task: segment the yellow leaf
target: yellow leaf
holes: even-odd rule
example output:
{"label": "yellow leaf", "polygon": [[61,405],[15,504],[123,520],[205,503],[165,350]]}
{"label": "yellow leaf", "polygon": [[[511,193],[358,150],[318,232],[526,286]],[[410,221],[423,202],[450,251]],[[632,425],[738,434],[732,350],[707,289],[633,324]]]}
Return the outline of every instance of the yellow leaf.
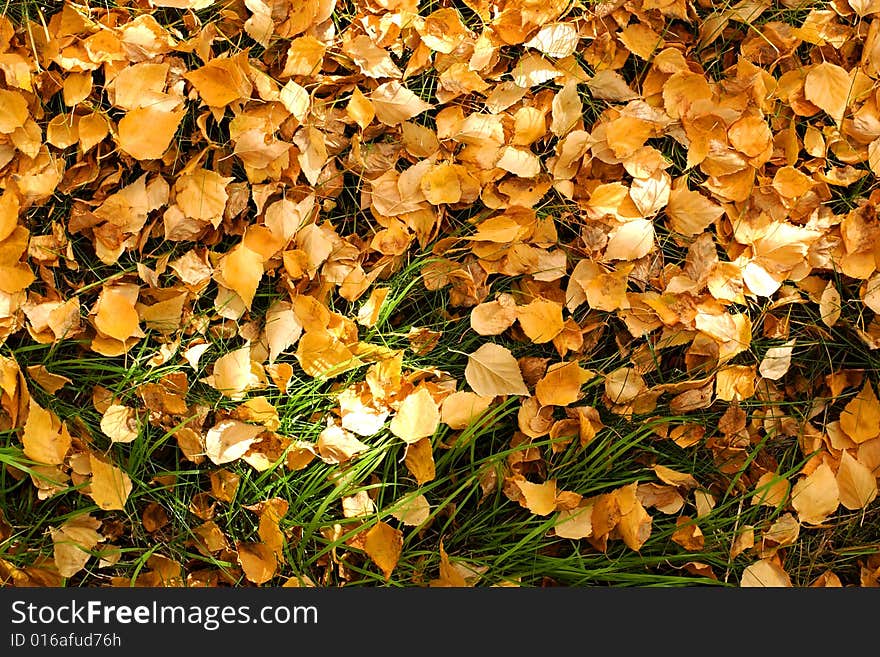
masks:
{"label": "yellow leaf", "polygon": [[820,317],[823,323],[830,328],[836,324],[841,314],[841,296],[836,286],[833,281],[829,281],[821,296],[819,305]]}
{"label": "yellow leaf", "polygon": [[[252,90],[251,84],[246,77],[237,55],[231,58],[214,58],[200,68],[192,70],[184,74],[185,78],[191,82],[204,102],[211,107],[223,107],[237,100],[249,97]],[[241,54],[246,57],[247,52],[242,50]]]}
{"label": "yellow leaf", "polygon": [[740,401],[750,398],[755,395],[756,371],[755,366],[744,366],[736,365],[723,367],[717,371],[715,393],[717,398],[724,401]]}
{"label": "yellow leaf", "polygon": [[27,366],[28,376],[42,388],[51,394],[54,394],[65,385],[73,383],[73,381],[67,377],[51,373],[44,365]]}
{"label": "yellow leaf", "polygon": [[216,172],[202,168],[198,168],[178,177],[174,186],[176,204],[186,216],[203,221],[210,221],[216,229],[219,225],[228,199],[227,186],[234,178],[221,176]]}
{"label": "yellow leaf", "polygon": [[90,453],[89,458],[92,476],[89,495],[102,510],[123,510],[127,499],[132,489],[132,483],[130,477],[121,469]]}
{"label": "yellow leaf", "polygon": [[346,107],[346,112],[349,117],[358,124],[361,129],[365,130],[376,116],[373,105],[367,97],[356,87],[352,93],[350,100]]}
{"label": "yellow leaf", "polygon": [[259,382],[252,369],[251,354],[251,347],[243,347],[223,355],[214,362],[211,376],[207,378],[206,382],[226,396],[235,399],[241,399],[246,391],[256,386]]}
{"label": "yellow leaf", "polygon": [[77,516],[67,521],[57,529],[50,530],[54,551],[54,560],[60,575],[68,578],[73,576],[83,569],[86,563],[91,557],[90,551],[106,539],[97,530],[101,525],[101,521],[87,514]]}
{"label": "yellow leaf", "polygon": [[29,116],[27,102],[22,94],[17,91],[0,89],[0,133],[9,134],[24,125]]}
{"label": "yellow leaf", "polygon": [[209,459],[214,463],[218,465],[230,462],[240,458],[248,451],[259,435],[266,429],[262,426],[254,425],[235,420],[223,420],[210,429],[205,436],[205,451]]}
{"label": "yellow leaf", "polygon": [[385,49],[376,45],[369,36],[363,34],[343,42],[342,50],[350,56],[360,69],[363,74],[373,78],[401,78],[402,74]]}
{"label": "yellow leaf", "polygon": [[538,176],[541,172],[541,163],[539,159],[536,155],[529,151],[511,146],[506,146],[501,149],[501,155],[495,164],[495,166],[522,178],[532,178]]}
{"label": "yellow leaf", "polygon": [[579,399],[581,386],[595,376],[593,372],[581,368],[577,362],[564,362],[550,365],[545,375],[536,385],[535,392],[538,401],[544,406],[553,405],[566,406],[575,402]]}
{"label": "yellow leaf", "polygon": [[672,541],[689,551],[699,551],[704,548],[705,540],[703,533],[697,524],[689,516],[680,516],[676,521],[677,528],[670,537]]}
{"label": "yellow leaf", "polygon": [[603,260],[636,260],[650,253],[654,246],[655,233],[653,223],[650,219],[635,219],[620,225],[609,233],[608,241]]}
{"label": "yellow leaf", "polygon": [[462,193],[461,184],[455,167],[448,163],[441,163],[434,166],[421,177],[420,187],[428,202],[435,205],[458,203],[461,199]]}
{"label": "yellow leaf", "polygon": [[236,493],[240,482],[240,476],[233,472],[221,468],[213,471],[209,475],[211,486],[211,493],[216,499],[227,502],[232,502],[235,498]]}
{"label": "yellow leaf", "polygon": [[343,463],[350,460],[355,456],[369,448],[369,446],[358,440],[354,435],[340,427],[331,425],[324,429],[319,435],[316,448],[321,459],[328,463]]}
{"label": "yellow leaf", "polygon": [[297,75],[304,76],[311,76],[318,72],[327,47],[312,35],[307,35],[295,39],[289,43],[284,69],[280,77],[288,77]]}
{"label": "yellow leaf", "polygon": [[379,86],[370,94],[369,98],[372,103],[376,118],[381,122],[390,126],[397,125],[427,110],[432,109],[432,105],[423,101],[414,93],[394,79]]}
{"label": "yellow leaf", "polygon": [[269,581],[275,574],[277,567],[276,557],[271,547],[261,542],[236,542],[236,548],[239,562],[246,577],[250,582],[259,585]]}
{"label": "yellow leaf", "polygon": [[244,26],[245,30],[249,36],[264,47],[268,47],[270,43],[274,30],[274,24],[272,20],[270,7],[262,0],[245,0],[245,5],[253,14],[245,21]]}
{"label": "yellow leaf", "polygon": [[578,506],[572,509],[563,509],[559,511],[554,526],[554,530],[557,536],[561,538],[576,539],[586,538],[592,535],[592,521],[593,503],[588,501],[582,501]]}
{"label": "yellow leaf", "polygon": [[18,221],[20,206],[19,197],[8,188],[0,196],[0,243],[14,232],[18,225]]}
{"label": "yellow leaf", "polygon": [[481,396],[472,392],[460,391],[447,396],[443,401],[441,409],[441,421],[454,430],[464,429],[474,420],[490,407],[493,398]]}
{"label": "yellow leaf", "polygon": [[579,39],[578,31],[572,23],[561,22],[544,25],[524,46],[538,50],[549,57],[560,58],[567,57],[575,52]]}
{"label": "yellow leaf", "polygon": [[582,118],[583,106],[578,93],[577,86],[573,80],[565,83],[562,88],[552,101],[552,118],[550,130],[555,136],[562,137],[570,132],[575,126],[578,120]]}
{"label": "yellow leaf", "polygon": [[763,559],[747,567],[744,571],[741,580],[740,587],[792,587],[790,578],[783,568],[777,563],[769,559]]}
{"label": "yellow leaf", "polygon": [[27,419],[25,423],[22,438],[25,456],[40,463],[55,465],[62,464],[71,445],[72,439],[64,426],[54,413],[39,406],[34,399],[30,397]]}
{"label": "yellow leaf", "polygon": [[465,377],[472,390],[482,397],[494,397],[498,395],[529,395],[516,360],[508,349],[493,343],[486,343],[468,356],[468,363],[465,370]]}
{"label": "yellow leaf", "polygon": [[331,378],[350,370],[361,366],[365,363],[354,355],[351,350],[332,334],[326,331],[318,330],[311,331],[307,330],[299,340],[296,357],[304,371],[311,376]]}
{"label": "yellow leaf", "polygon": [[222,257],[215,275],[219,274],[225,286],[236,292],[249,310],[264,272],[264,266],[262,256],[243,245],[239,244]]}
{"label": "yellow leaf", "polygon": [[840,499],[840,493],[836,478],[830,467],[824,461],[814,472],[798,481],[792,489],[791,500],[792,505],[798,514],[798,519],[803,523],[820,524],[837,509]]}
{"label": "yellow leaf", "polygon": [[556,302],[543,299],[536,299],[528,304],[516,308],[517,319],[524,333],[535,343],[544,343],[552,340],[561,333],[564,327],[561,304]]}
{"label": "yellow leaf", "polygon": [[389,288],[382,287],[380,288],[374,288],[368,298],[360,308],[357,315],[357,322],[363,326],[369,327],[373,327],[378,320],[382,307],[390,292]]}
{"label": "yellow leaf", "polygon": [[137,416],[134,409],[127,407],[123,405],[111,404],[104,413],[100,423],[101,431],[110,438],[112,442],[119,443],[129,443],[135,440],[139,434],[139,429]]}
{"label": "yellow leaf", "polygon": [[639,551],[651,535],[652,527],[652,519],[640,502],[637,496],[637,490],[638,484],[634,482],[617,490],[617,500],[621,515],[617,528],[625,544],[634,551]]}
{"label": "yellow leaf", "polygon": [[522,495],[520,505],[528,509],[533,513],[540,516],[546,516],[556,510],[556,493],[557,489],[555,480],[549,480],[541,484],[535,484],[518,475],[512,481]]}
{"label": "yellow leaf", "polygon": [[303,328],[301,324],[293,311],[291,303],[279,300],[274,302],[266,313],[265,326],[266,338],[269,349],[269,364],[273,363],[281,353],[296,343],[302,334]]}
{"label": "yellow leaf", "polygon": [[688,489],[695,488],[699,485],[692,475],[686,473],[682,473],[661,465],[653,465],[651,468],[660,480],[667,484],[678,487],[683,487]]}
{"label": "yellow leaf", "polygon": [[394,504],[392,515],[403,524],[407,526],[416,526],[420,525],[428,519],[430,515],[430,505],[425,496],[421,494],[411,498],[405,497]]}
{"label": "yellow leaf", "polygon": [[804,97],[809,101],[823,110],[839,125],[842,121],[848,105],[851,99],[852,81],[846,70],[829,62],[822,62],[811,69],[806,75],[804,83]]}
{"label": "yellow leaf", "polygon": [[436,403],[426,388],[420,388],[405,398],[390,424],[391,432],[408,443],[414,443],[423,438],[433,435],[436,430],[440,420],[440,413]]}
{"label": "yellow leaf", "polygon": [[839,490],[841,504],[846,508],[851,510],[862,509],[868,506],[877,496],[878,492],[877,479],[874,473],[866,466],[851,456],[848,451],[844,450],[841,456],[841,461],[836,477]]}
{"label": "yellow leaf", "polygon": [[367,554],[380,569],[387,581],[397,564],[402,551],[403,541],[403,536],[402,532],[379,520],[366,534],[364,546],[364,550]]}
{"label": "yellow leaf", "polygon": [[435,464],[433,456],[432,447],[430,439],[426,437],[414,443],[408,444],[405,453],[405,463],[406,467],[413,476],[419,486],[435,479],[436,475]]}
{"label": "yellow leaf", "polygon": [[866,378],[861,391],[845,406],[840,415],[840,427],[855,443],[862,443],[880,436],[880,402],[877,398],[870,380]]}
{"label": "yellow leaf", "polygon": [[690,236],[701,233],[724,214],[722,208],[698,192],[687,190],[685,178],[679,178],[673,186],[670,192],[670,196],[665,211],[671,229],[682,234]]}
{"label": "yellow leaf", "polygon": [[621,367],[608,374],[605,379],[605,393],[609,400],[614,404],[624,404],[634,400],[638,396],[647,390],[644,380],[633,368]]}
{"label": "yellow leaf", "polygon": [[[120,121],[118,127],[119,146],[122,150],[138,160],[160,159],[168,148],[185,113],[185,110],[171,111],[165,111],[149,107],[144,107],[129,111]],[[149,125],[149,129],[144,128]]]}
{"label": "yellow leaf", "polygon": [[511,295],[503,293],[494,301],[481,303],[472,309],[470,315],[470,325],[479,335],[500,335],[516,321],[517,313],[516,303]]}
{"label": "yellow leaf", "polygon": [[793,349],[796,343],[796,339],[791,339],[782,345],[777,347],[773,347],[767,350],[758,368],[760,375],[766,379],[777,380],[783,377],[790,367]]}

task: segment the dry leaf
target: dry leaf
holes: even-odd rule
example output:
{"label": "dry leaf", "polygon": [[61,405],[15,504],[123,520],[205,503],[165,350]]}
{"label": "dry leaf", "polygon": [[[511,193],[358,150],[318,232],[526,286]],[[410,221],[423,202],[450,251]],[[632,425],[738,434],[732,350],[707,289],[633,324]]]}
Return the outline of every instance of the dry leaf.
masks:
{"label": "dry leaf", "polygon": [[137,415],[133,409],[122,405],[111,404],[106,410],[103,415],[100,423],[101,431],[110,438],[112,442],[129,443],[137,439],[139,432],[139,425]]}
{"label": "dry leaf", "polygon": [[101,525],[101,521],[88,514],[77,516],[67,521],[58,528],[51,530],[54,552],[54,561],[60,575],[67,578],[72,577],[82,570],[92,555],[91,551],[101,542],[106,539],[97,531]]}
{"label": "dry leaf", "polygon": [[133,486],[130,477],[121,469],[90,453],[89,460],[92,474],[89,495],[102,510],[123,510]]}
{"label": "dry leaf", "polygon": [[829,62],[822,62],[811,69],[806,75],[804,85],[804,97],[811,102],[825,111],[839,125],[842,121],[851,98],[852,88],[852,81],[845,69]]}
{"label": "dry leaf", "polygon": [[407,526],[418,526],[425,522],[430,516],[430,504],[424,495],[418,495],[414,497],[406,497],[395,503],[392,515],[403,524]]}
{"label": "dry leaf", "polygon": [[258,585],[264,584],[274,577],[277,567],[276,557],[271,547],[261,542],[236,542],[236,548],[238,559],[246,578],[251,582]]}
{"label": "dry leaf", "polygon": [[528,396],[528,391],[523,380],[519,367],[514,357],[508,349],[493,343],[486,343],[468,356],[468,363],[465,370],[465,377],[472,390],[477,394],[483,397],[494,397],[498,395],[523,395]]}
{"label": "dry leaf", "polygon": [[849,401],[840,413],[840,427],[855,443],[862,443],[880,436],[880,402],[876,396],[872,383],[866,378],[863,386],[858,395]]}
{"label": "dry leaf", "polygon": [[402,532],[379,520],[366,534],[364,545],[364,551],[380,569],[388,581],[397,564],[402,551],[403,541],[403,536]]}
{"label": "dry leaf", "polygon": [[406,467],[415,479],[418,486],[436,479],[436,472],[432,446],[429,438],[422,438],[421,440],[407,445],[404,460]]}
{"label": "dry leaf", "polygon": [[783,377],[789,370],[791,363],[792,353],[797,340],[792,339],[780,346],[769,348],[766,352],[758,368],[759,373],[766,379],[777,380]]}
{"label": "dry leaf", "polygon": [[440,417],[440,412],[436,403],[426,388],[420,388],[405,398],[390,424],[390,429],[392,433],[410,444],[417,442],[422,438],[433,435],[439,425]]}
{"label": "dry leaf", "polygon": [[839,468],[836,477],[839,491],[840,503],[846,508],[851,510],[862,509],[868,506],[877,496],[878,491],[877,478],[871,470],[851,456],[848,451],[843,451]]}
{"label": "dry leaf", "polygon": [[813,473],[798,480],[792,488],[791,497],[791,503],[798,514],[799,522],[816,525],[820,524],[836,511],[840,500],[840,493],[837,481],[831,468],[823,462]]}
{"label": "dry leaf", "polygon": [[790,578],[783,568],[779,564],[772,560],[768,559],[764,559],[748,566],[743,573],[740,584],[741,587],[792,587]]}

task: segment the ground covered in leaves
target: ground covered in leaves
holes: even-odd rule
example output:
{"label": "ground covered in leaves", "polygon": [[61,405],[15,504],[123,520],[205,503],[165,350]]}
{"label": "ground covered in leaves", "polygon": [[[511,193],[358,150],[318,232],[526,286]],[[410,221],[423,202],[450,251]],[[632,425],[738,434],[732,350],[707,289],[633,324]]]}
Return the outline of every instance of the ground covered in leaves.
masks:
{"label": "ground covered in leaves", "polygon": [[57,4],[7,1],[0,22],[0,582],[6,585],[258,585],[531,586],[582,585],[877,586],[880,575],[880,403],[877,396],[880,337],[880,194],[880,3],[875,0],[695,2],[680,0],[157,0]]}

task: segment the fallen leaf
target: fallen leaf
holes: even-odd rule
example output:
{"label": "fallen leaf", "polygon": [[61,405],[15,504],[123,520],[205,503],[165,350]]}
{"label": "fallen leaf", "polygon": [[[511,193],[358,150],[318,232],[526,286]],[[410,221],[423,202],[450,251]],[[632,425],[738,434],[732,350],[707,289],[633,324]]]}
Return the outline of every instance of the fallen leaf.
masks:
{"label": "fallen leaf", "polygon": [[556,493],[557,489],[555,480],[549,480],[541,484],[536,484],[528,481],[524,478],[520,476],[513,479],[513,483],[519,490],[522,496],[520,505],[537,515],[542,516],[546,516],[556,510]]}
{"label": "fallen leaf", "polygon": [[810,69],[805,78],[804,85],[804,97],[811,102],[825,111],[839,125],[843,119],[848,105],[851,99],[852,81],[846,70],[830,62],[823,62]]}
{"label": "fallen leaf", "polygon": [[866,378],[863,386],[859,393],[846,404],[840,415],[840,428],[855,442],[859,444],[880,436],[880,402],[876,396],[872,383]]}
{"label": "fallen leaf", "polygon": [[128,474],[121,469],[102,459],[90,453],[89,460],[92,474],[89,495],[102,510],[123,510],[128,497],[132,490],[133,485]]}
{"label": "fallen leaf", "polygon": [[137,415],[133,409],[122,405],[111,404],[104,413],[100,423],[101,431],[110,438],[113,443],[130,443],[137,439],[139,432],[139,425]]}
{"label": "fallen leaf", "polygon": [[205,438],[205,450],[208,457],[212,462],[219,465],[237,460],[245,454],[256,440],[257,436],[265,431],[265,427],[249,424],[235,420],[223,420],[207,431]]}
{"label": "fallen leaf", "polygon": [[407,526],[418,526],[425,522],[430,516],[430,505],[425,496],[420,494],[414,497],[404,497],[393,505],[395,510],[391,513],[398,521]]}
{"label": "fallen leaf", "polygon": [[402,553],[403,539],[402,532],[379,520],[366,534],[364,545],[364,551],[380,569],[388,581]]}
{"label": "fallen leaf", "polygon": [[792,339],[780,346],[768,348],[758,368],[760,375],[766,379],[777,380],[783,377],[788,371],[790,367],[793,350],[796,343],[796,339]]}
{"label": "fallen leaf", "polygon": [[236,542],[236,548],[238,561],[241,566],[247,580],[255,584],[260,585],[269,581],[275,576],[277,567],[276,557],[271,547],[261,542]]}
{"label": "fallen leaf", "polygon": [[785,571],[779,564],[772,560],[768,559],[763,559],[748,566],[743,573],[740,584],[741,587],[791,587],[792,585],[789,575]]}
{"label": "fallen leaf", "polygon": [[440,412],[436,403],[426,388],[420,388],[404,399],[390,424],[390,429],[393,434],[409,444],[417,442],[423,438],[433,435],[439,425],[440,417]]}
{"label": "fallen leaf", "polygon": [[483,397],[494,397],[498,395],[521,395],[528,396],[528,391],[523,380],[519,367],[514,357],[508,349],[493,343],[486,343],[468,356],[468,363],[465,370],[465,378],[474,392]]}
{"label": "fallen leaf", "polygon": [[373,91],[368,98],[371,102],[376,118],[381,122],[390,126],[394,126],[410,119],[415,116],[432,108],[432,105],[423,101],[413,92],[394,79],[382,84]]}
{"label": "fallen leaf", "polygon": [[60,575],[66,578],[72,577],[82,570],[92,556],[91,552],[101,542],[106,539],[97,531],[101,525],[101,521],[88,514],[80,514],[62,524],[59,528],[50,530],[53,543],[54,561]]}
{"label": "fallen leaf", "polygon": [[800,479],[794,484],[791,494],[791,502],[798,515],[799,522],[816,525],[820,524],[836,511],[840,500],[840,493],[837,481],[833,472],[827,464],[822,463],[813,473]]}
{"label": "fallen leaf", "polygon": [[566,406],[575,402],[580,398],[582,385],[594,377],[596,373],[582,368],[575,362],[554,363],[549,366],[545,375],[535,386],[535,394],[539,402],[545,406],[549,405]]}
{"label": "fallen leaf", "polygon": [[839,491],[840,503],[846,508],[851,510],[862,509],[866,507],[876,498],[878,493],[877,478],[871,470],[850,455],[848,451],[843,451],[836,479]]}

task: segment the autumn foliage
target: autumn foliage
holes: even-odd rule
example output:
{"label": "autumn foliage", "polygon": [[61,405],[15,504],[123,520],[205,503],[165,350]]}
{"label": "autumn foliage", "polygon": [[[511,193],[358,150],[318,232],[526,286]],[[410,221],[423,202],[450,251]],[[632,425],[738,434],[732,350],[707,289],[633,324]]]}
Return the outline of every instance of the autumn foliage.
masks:
{"label": "autumn foliage", "polygon": [[[210,509],[234,503],[240,463],[256,472],[301,472],[325,463],[339,478],[384,435],[401,445],[399,476],[414,491],[436,479],[436,458],[492,409],[511,400],[517,407],[500,476],[481,478],[483,498],[500,491],[512,508],[547,521],[548,535],[585,551],[642,550],[663,517],[674,549],[700,553],[711,538],[699,526],[726,494],[780,511],[766,526],[737,526],[725,550],[745,561],[742,585],[791,585],[781,556],[802,534],[832,524],[838,512],[864,511],[875,501],[880,464],[880,407],[876,370],[840,366],[811,381],[796,366],[808,337],[791,327],[794,308],[813,311],[812,340],[843,330],[868,353],[880,348],[880,238],[874,177],[880,174],[880,3],[857,0],[800,8],[797,2],[687,3],[681,0],[582,3],[563,0],[280,0],[141,0],[110,9],[66,3],[55,13],[0,23],[0,335],[8,344],[71,347],[81,359],[147,357],[155,376],[131,390],[108,381],[87,391],[99,427],[54,412],[50,398],[79,383],[6,354],[0,361],[2,423],[31,466],[9,471],[31,483],[40,502],[62,494],[87,511],[50,526],[54,555],[21,568],[0,554],[0,580],[20,585],[57,583],[91,565],[112,570],[127,539],[114,510],[153,533],[169,522],[165,508],[137,501],[124,456],[149,425],[172,435],[180,460],[210,476],[192,548],[234,564],[242,583],[319,584],[285,564],[285,549],[296,533],[283,521],[297,498],[272,497],[247,507],[258,530],[248,541],[229,538]],[[545,457],[569,449],[585,454],[615,426],[649,423],[653,439],[707,454],[718,471],[709,481],[647,457],[630,483],[595,491],[564,489]],[[345,497],[337,516],[365,524],[343,543],[386,579],[393,577],[408,534],[429,526],[442,501],[418,491],[385,508],[361,490]],[[416,293],[440,298],[449,322],[464,322],[472,340],[457,369],[446,365],[457,349],[438,328],[404,324],[406,347],[393,346],[376,331],[391,311],[395,276],[416,262]],[[309,380],[327,381],[333,412],[311,417],[312,436],[287,430],[271,395],[287,395]],[[158,551],[137,581],[145,585],[218,582]],[[439,567],[423,584],[474,585],[481,572],[450,556],[438,540]],[[796,472],[783,471],[767,437],[794,445],[800,460]],[[713,567],[695,558],[684,571],[717,580]],[[219,402],[211,406],[191,394],[196,386],[208,387]],[[864,565],[862,582],[877,581],[880,562]],[[343,535],[337,524],[322,529],[327,540]],[[13,535],[0,516],[0,542]]]}

